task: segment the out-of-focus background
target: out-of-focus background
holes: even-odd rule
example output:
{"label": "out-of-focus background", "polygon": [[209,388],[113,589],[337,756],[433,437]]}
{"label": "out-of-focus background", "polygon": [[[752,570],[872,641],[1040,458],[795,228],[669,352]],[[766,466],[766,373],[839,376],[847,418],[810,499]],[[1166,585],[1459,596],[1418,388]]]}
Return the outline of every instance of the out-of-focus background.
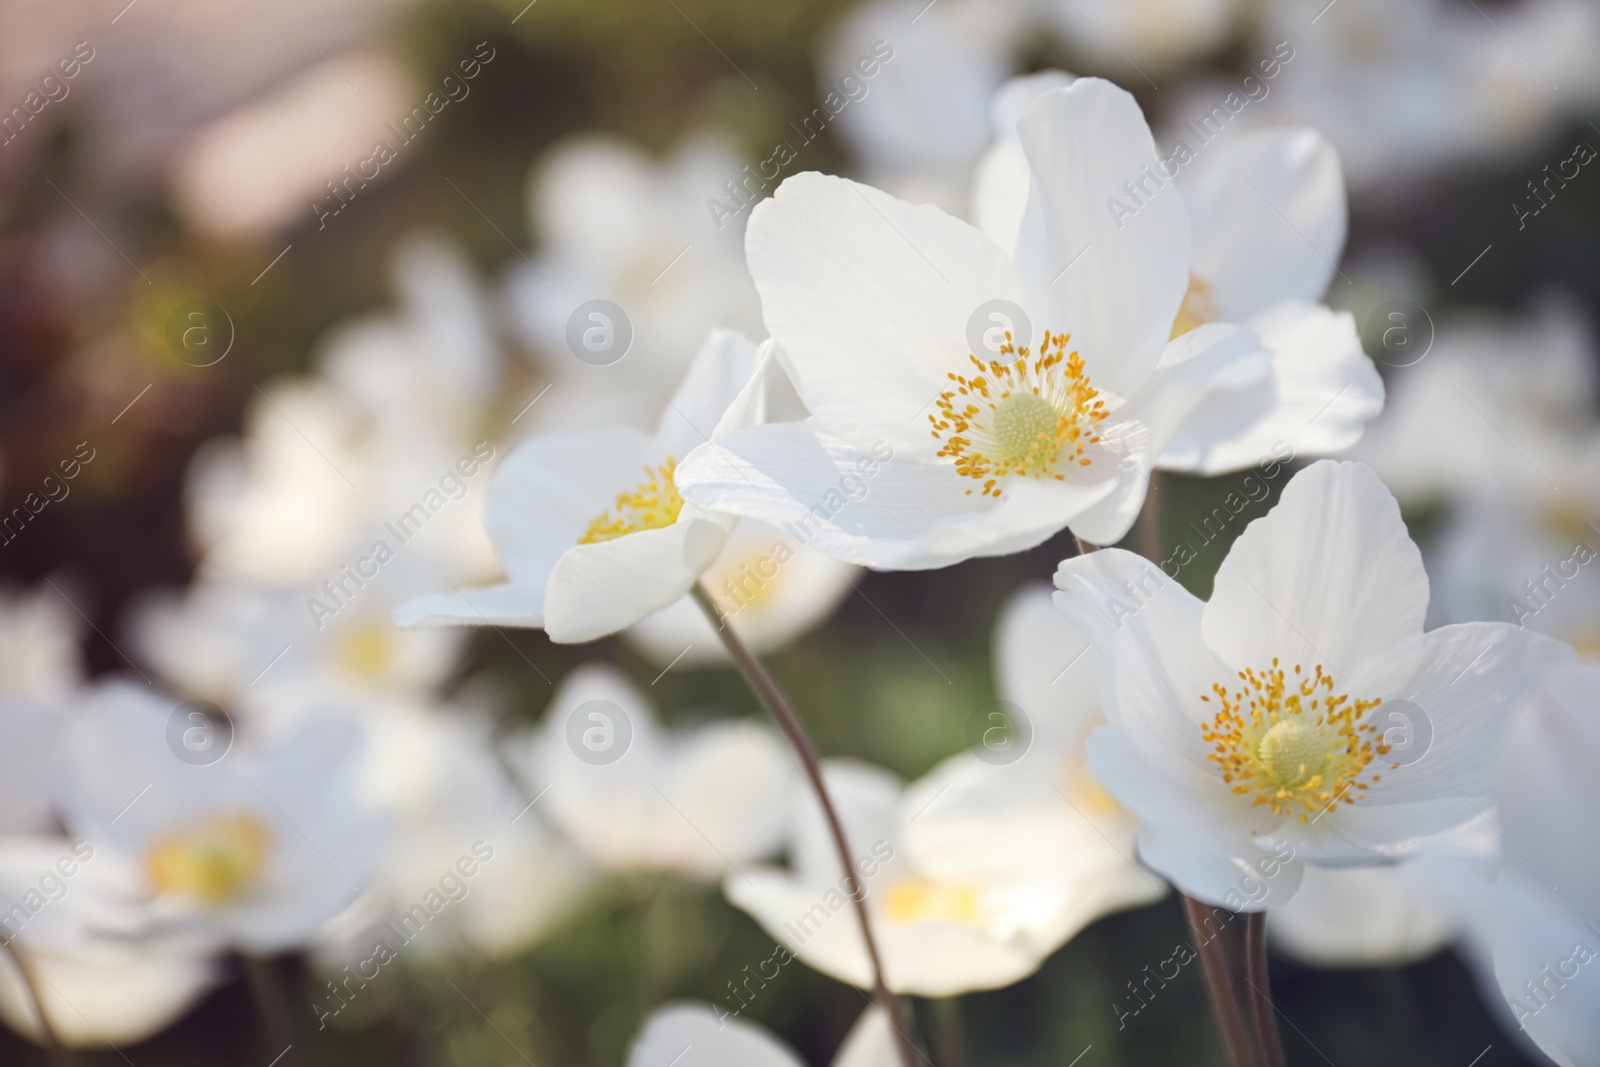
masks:
{"label": "out-of-focus background", "polygon": [[[1429,559],[1438,621],[1516,616],[1520,583],[1575,536],[1600,543],[1594,324],[1600,290],[1600,11],[1591,0],[882,0],[497,0],[405,3],[370,0],[4,0],[0,29],[0,693],[72,710],[117,679],[167,708],[195,700],[228,712],[242,744],[335,704],[365,732],[360,796],[389,823],[360,904],[304,938],[222,938],[162,966],[131,941],[113,961],[63,964],[60,996],[98,1002],[168,988],[77,1054],[83,1064],[268,1064],[264,1002],[282,1007],[302,1063],[618,1065],[647,1011],[677,997],[720,1003],[774,943],[702,870],[615,839],[598,801],[540,805],[517,754],[580,665],[612,664],[667,730],[759,714],[731,669],[675,656],[674,631],[558,647],[537,631],[485,628],[419,638],[392,630],[386,612],[409,595],[493,579],[497,568],[477,525],[488,474],[450,475],[483,442],[497,460],[529,432],[606,421],[649,425],[710,326],[764,335],[739,243],[748,202],[802,169],[844,174],[965,215],[975,166],[996,135],[990,99],[1008,77],[1046,68],[1110,77],[1139,97],[1161,143],[1229,95],[1264,57],[1291,55],[1230,122],[1317,127],[1340,151],[1350,198],[1350,234],[1328,302],[1353,313],[1389,387],[1389,407],[1360,448],[1398,494]],[[993,625],[1007,598],[1071,552],[1061,539],[1026,554],[921,574],[811,573],[813,627],[766,655],[827,756],[856,756],[912,780],[969,744],[972,720],[996,700]],[[987,1065],[1215,1062],[1203,987],[1191,972],[1127,1015],[1131,989],[1187,935],[1172,897],[1095,923],[1015,986],[961,998],[968,1062]],[[1538,1061],[1446,936],[1416,959],[1328,967],[1287,953],[1273,962],[1291,1062],[1491,1066]],[[447,924],[339,1000],[333,986],[366,950],[361,924],[401,913],[480,839],[479,823],[515,833]],[[815,1064],[825,1063],[864,1004],[858,991],[793,963],[744,1008]],[[1158,482],[1164,540],[1196,549],[1180,580],[1203,596],[1232,537],[1270,505],[1284,478],[1221,531],[1200,530],[1238,480]],[[83,731],[30,759],[24,714],[8,703],[0,764],[36,797],[78,787]],[[614,300],[635,331],[626,374],[601,375],[567,351],[568,316],[587,298]],[[446,501],[358,597],[346,575],[429,492]],[[1600,589],[1539,610],[1533,626],[1600,651]],[[0,1061],[46,1063],[37,1045],[3,1030]],[[17,834],[60,835],[63,816],[0,817]],[[880,42],[893,52],[873,77],[841,81]],[[7,895],[38,881],[21,859],[0,864]],[[14,987],[6,1021],[28,1028]],[[929,1033],[944,1009],[918,1002]],[[353,852],[379,846],[351,826]]]}

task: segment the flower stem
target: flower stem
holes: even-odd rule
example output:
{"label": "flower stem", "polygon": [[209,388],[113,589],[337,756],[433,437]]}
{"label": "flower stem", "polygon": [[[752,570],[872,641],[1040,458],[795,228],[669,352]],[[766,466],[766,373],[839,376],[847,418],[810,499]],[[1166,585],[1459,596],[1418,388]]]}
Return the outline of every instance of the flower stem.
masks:
{"label": "flower stem", "polygon": [[966,1067],[965,1045],[959,997],[955,996],[935,998],[932,1002],[939,1055],[939,1067]]}
{"label": "flower stem", "polygon": [[754,695],[764,706],[797,755],[823,813],[853,899],[870,967],[875,1000],[891,1024],[902,1067],[914,1067],[920,1057],[910,1036],[911,1025],[902,1001],[887,988],[862,884],[855,872],[855,863],[840,819],[826,787],[820,763],[801,723],[793,711],[781,689],[730,626],[704,585],[697,582],[690,592],[708,618]]}
{"label": "flower stem", "polygon": [[1204,925],[1208,910],[1205,904],[1183,893],[1185,915],[1201,956],[1214,1016],[1217,1022],[1228,1064],[1232,1067],[1255,1067],[1256,1059],[1230,972],[1220,930],[1213,934],[1207,932]]}
{"label": "flower stem", "polygon": [[1265,932],[1265,912],[1252,912],[1246,916],[1246,945],[1247,979],[1253,991],[1252,1012],[1266,1067],[1285,1067],[1285,1059],[1271,994]]}
{"label": "flower stem", "polygon": [[293,1046],[295,1036],[289,1003],[278,972],[270,960],[247,954],[242,957],[245,977],[263,1024],[262,1036],[268,1047],[267,1056],[281,1059],[283,1067],[290,1067],[299,1062],[299,1056],[285,1056]]}
{"label": "flower stem", "polygon": [[76,1062],[75,1058],[61,1042],[47,1016],[42,1000],[39,996],[36,977],[10,939],[0,935],[0,945],[16,967],[31,1007],[39,1022],[39,1043],[46,1050],[50,1063],[59,1067],[71,1067]]}

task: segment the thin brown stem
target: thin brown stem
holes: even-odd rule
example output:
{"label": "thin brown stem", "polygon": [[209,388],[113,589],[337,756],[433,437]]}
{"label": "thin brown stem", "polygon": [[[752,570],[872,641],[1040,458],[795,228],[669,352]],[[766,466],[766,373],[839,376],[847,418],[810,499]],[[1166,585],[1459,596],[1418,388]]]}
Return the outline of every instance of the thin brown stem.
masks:
{"label": "thin brown stem", "polygon": [[1159,565],[1162,558],[1163,546],[1160,491],[1162,487],[1160,472],[1152,471],[1149,477],[1147,494],[1139,519],[1139,551],[1146,559]]}
{"label": "thin brown stem", "polygon": [[1266,1067],[1285,1067],[1285,1058],[1271,994],[1265,932],[1265,912],[1251,912],[1246,917],[1246,949],[1247,979],[1252,989],[1251,1005],[1256,1030],[1263,1054]]}
{"label": "thin brown stem", "polygon": [[39,1024],[39,1043],[46,1051],[50,1063],[59,1067],[71,1067],[77,1060],[60,1040],[47,1016],[34,973],[10,938],[0,936],[0,946],[9,957],[18,971],[29,1002]]}
{"label": "thin brown stem", "polygon": [[1202,961],[1214,1016],[1217,1022],[1228,1064],[1232,1067],[1256,1067],[1256,1059],[1231,977],[1220,928],[1214,933],[1207,931],[1205,926],[1208,910],[1206,905],[1184,894],[1183,898],[1185,914]]}
{"label": "thin brown stem", "polygon": [[853,900],[869,962],[875,999],[892,1026],[902,1067],[915,1067],[920,1056],[910,1035],[910,1022],[902,1001],[888,990],[866,900],[865,890],[856,873],[855,863],[843,826],[826,787],[821,765],[802,725],[781,689],[733,630],[704,586],[698,583],[690,590],[757,699],[762,703],[798,757],[825,818]]}
{"label": "thin brown stem", "polygon": [[283,1067],[290,1067],[299,1062],[299,1053],[291,1056],[286,1055],[294,1045],[295,1033],[289,1002],[277,971],[272,962],[259,956],[247,955],[242,957],[245,977],[263,1024],[262,1035],[268,1048],[266,1054]]}

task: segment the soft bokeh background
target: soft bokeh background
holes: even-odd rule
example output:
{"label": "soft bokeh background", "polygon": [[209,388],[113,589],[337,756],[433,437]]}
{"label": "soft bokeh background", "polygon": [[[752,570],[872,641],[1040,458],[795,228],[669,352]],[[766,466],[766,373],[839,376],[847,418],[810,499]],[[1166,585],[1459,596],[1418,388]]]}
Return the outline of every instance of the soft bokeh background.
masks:
{"label": "soft bokeh background", "polygon": [[[0,554],[5,583],[69,601],[90,676],[152,669],[130,638],[130,613],[152,589],[188,584],[199,559],[190,464],[211,439],[243,433],[276,383],[315,366],[334,329],[407,299],[394,264],[409,240],[447,241],[469,268],[501,377],[478,431],[505,450],[547,414],[511,421],[559,373],[517,304],[530,271],[559,269],[558,241],[581,242],[594,217],[568,205],[577,233],[550,234],[532,204],[530,177],[551,146],[581,131],[606,131],[665,161],[699,138],[719,138],[735,167],[762,159],[818,101],[824,43],[856,5],[840,0],[555,0],[402,4],[372,0],[146,0],[65,4],[9,0],[0,7],[0,105],[9,108],[78,40],[95,50],[79,78],[0,152],[0,501],[8,512],[83,440],[96,450],[66,499],[46,507]],[[1437,328],[1526,318],[1549,299],[1581,335],[1600,306],[1600,172],[1587,165],[1538,216],[1518,220],[1530,183],[1583,142],[1600,146],[1592,50],[1570,58],[1577,31],[1535,3],[1342,0],[1314,24],[1317,7],[1267,0],[1228,6],[1211,30],[1181,28],[1199,4],[1063,3],[1050,13],[964,12],[1005,40],[988,53],[999,75],[1052,67],[1113,77],[1138,96],[1152,118],[1176,119],[1284,38],[1323,81],[1270,98],[1274,120],[1319,125],[1342,147],[1351,184],[1352,234],[1329,302],[1367,317],[1388,300],[1414,300]],[[728,978],[771,953],[771,940],[713,887],[660,876],[603,877],[533,946],[500,959],[466,950],[400,964],[360,1004],[355,1020],[318,1033],[308,1011],[298,1021],[306,1063],[617,1065],[647,1010],[677,996],[721,1002]],[[827,755],[856,755],[913,778],[965,745],[970,717],[995,698],[990,633],[1001,602],[1024,582],[1045,580],[1068,548],[1058,540],[1026,554],[928,573],[864,575],[827,625],[767,657]],[[1018,986],[962,999],[968,1063],[1003,1065],[1100,1064],[1219,1063],[1198,971],[1191,967],[1122,1032],[1116,1020],[1128,984],[1187,935],[1175,900],[1097,922]],[[1406,968],[1327,971],[1275,959],[1275,985],[1291,1062],[1485,1066],[1536,1061],[1500,1028],[1463,962],[1449,950]],[[536,631],[475,631],[436,693],[483,692],[503,730],[538,720],[561,676],[584,661],[609,659],[649,692],[667,722],[691,723],[707,706],[754,718],[759,710],[728,669],[667,671],[621,640],[563,648]],[[81,1061],[138,1064],[266,1063],[249,992],[234,974],[156,1038]],[[814,1063],[825,1063],[864,1003],[858,992],[794,964],[748,1009]],[[320,225],[311,205],[340,166],[367,157],[371,140],[482,43],[495,58],[349,206]],[[908,155],[851,142],[837,125],[790,166],[863,176],[910,196],[952,179],[936,165],[897,175]],[[234,342],[220,363],[193,367],[168,343],[169,316],[193,299],[226,309]],[[1161,526],[1169,543],[1222,499],[1232,480],[1161,480]],[[960,132],[893,113],[885,87],[857,105],[959,174],[974,152],[931,142]],[[694,232],[726,173],[711,167],[656,209]],[[1489,359],[1513,363],[1550,339],[1529,329],[1477,333]],[[1200,595],[1242,521],[1206,547],[1181,580]],[[921,32],[957,0],[939,0],[906,28],[896,63],[916,63]],[[321,982],[313,963],[291,954],[273,964],[309,1001]],[[313,528],[338,504],[312,495],[277,522]],[[0,1060],[42,1064],[37,1048],[0,1030]],[[1407,500],[1407,517],[1421,536],[1445,521],[1441,507]],[[1095,25],[1152,19],[1114,47]],[[955,59],[931,62],[949,87],[967,73]],[[1523,27],[1510,52],[1496,43],[1499,24]],[[1425,25],[1430,18],[1473,29],[1452,39]],[[1366,331],[1369,353],[1385,353],[1381,322]],[[942,1017],[921,1003],[924,1031],[936,1036]],[[1413,368],[1383,366],[1392,387]]]}

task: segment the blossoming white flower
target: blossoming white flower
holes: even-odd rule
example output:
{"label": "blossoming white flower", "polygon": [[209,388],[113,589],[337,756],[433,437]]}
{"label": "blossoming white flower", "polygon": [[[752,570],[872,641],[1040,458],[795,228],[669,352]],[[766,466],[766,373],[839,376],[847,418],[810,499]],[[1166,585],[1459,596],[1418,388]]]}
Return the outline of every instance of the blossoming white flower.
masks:
{"label": "blossoming white flower", "polygon": [[167,925],[197,932],[249,952],[268,954],[309,942],[320,926],[355,898],[378,866],[386,843],[387,823],[358,800],[359,736],[355,724],[328,711],[257,750],[240,738],[232,750],[206,766],[182,761],[168,736],[175,704],[129,683],[113,682],[93,690],[73,716],[65,746],[71,774],[62,799],[67,821],[74,832],[140,869]]}
{"label": "blossoming white flower", "polygon": [[[670,1067],[681,1062],[686,1067],[801,1067],[802,1061],[790,1050],[755,1025],[730,1017],[730,1013],[700,1004],[682,1003],[664,1006],[651,1013],[629,1050],[627,1067]],[[864,1011],[844,1041],[832,1063],[832,1067],[893,1067],[898,1062],[888,1019],[872,1006]],[[684,1057],[691,1049],[694,1056]]]}
{"label": "blossoming white flower", "polygon": [[[86,841],[37,836],[0,836],[0,933],[28,966],[53,1034],[72,1047],[89,1047],[135,1043],[165,1028],[220,978],[210,945],[185,936],[151,935],[151,904],[136,866]],[[32,1001],[9,956],[0,956],[0,1016],[14,1029],[37,1039],[40,1030]]]}
{"label": "blossoming white flower", "polygon": [[581,643],[618,631],[680,600],[720,553],[735,519],[686,503],[679,493],[675,472],[683,457],[708,437],[732,402],[749,383],[756,364],[756,348],[737,333],[715,331],[663,415],[653,437],[625,427],[553,433],[528,438],[503,461],[491,484],[484,523],[510,581],[481,591],[422,597],[395,611],[399,624],[504,624],[544,628],[555,642]]}
{"label": "blossoming white flower", "polygon": [[[856,875],[864,889],[889,988],[900,992],[939,997],[1009,985],[1033,973],[1054,950],[1098,916],[1160,895],[1164,887],[1106,841],[1095,823],[1104,813],[1085,818],[1072,813],[1073,802],[1054,789],[1048,758],[1009,767],[992,767],[969,754],[953,758],[907,789],[886,770],[848,760],[825,761],[825,778],[856,855]],[[846,881],[814,799],[801,800],[790,834],[790,869],[762,868],[732,871],[724,880],[724,892],[803,962],[841,980],[869,988],[871,971]],[[1084,782],[1066,781],[1080,804],[1088,800]]]}
{"label": "blossoming white flower", "polygon": [[[1139,850],[1144,861],[1196,898],[1245,910],[1289,899],[1304,861],[1338,866],[1382,863],[1471,818],[1488,796],[1493,755],[1511,704],[1545,672],[1573,658],[1569,647],[1505,624],[1473,623],[1422,631],[1429,591],[1419,552],[1408,538],[1395,501],[1369,467],[1323,460],[1294,477],[1275,509],[1245,529],[1218,570],[1212,599],[1202,603],[1139,557],[1113,549],[1065,561],[1057,572],[1057,605],[1080,625],[1095,651],[1097,676],[1108,721],[1088,742],[1095,777],[1140,819]],[[1293,849],[1263,900],[1241,903],[1234,886],[1267,846]]]}
{"label": "blossoming white flower", "polygon": [[[1238,391],[1266,375],[1268,359],[1249,330],[1223,324],[1202,325],[1169,342],[1189,285],[1189,220],[1178,196],[1156,197],[1132,218],[1113,218],[1105,199],[1159,165],[1148,129],[1133,97],[1102,80],[1083,79],[1037,99],[1018,124],[1034,181],[1014,256],[978,230],[930,207],[914,207],[841,179],[806,173],[790,179],[753,213],[745,243],[770,331],[811,420],[754,426],[699,449],[680,468],[678,483],[690,501],[780,525],[823,512],[814,546],[839,558],[881,567],[916,569],[1028,548],[1070,524],[1076,534],[1101,544],[1120,539],[1140,510],[1149,473],[1186,417],[1216,390]],[[886,455],[894,457],[877,471],[864,498],[841,508],[820,507],[850,464]],[[1016,333],[989,359],[978,359],[969,333],[996,328],[987,314],[998,307]]]}
{"label": "blossoming white flower", "polygon": [[1586,664],[1556,675],[1538,689],[1511,728],[1499,766],[1495,792],[1501,868],[1491,873],[1461,864],[1444,872],[1481,955],[1475,958],[1509,1004],[1513,1023],[1561,1067],[1594,1067],[1600,1060],[1600,922],[1600,868],[1593,849],[1573,847],[1573,842],[1589,839],[1600,805],[1591,766],[1600,755],[1600,719],[1593,713],[1600,694],[1600,666]]}
{"label": "blossoming white flower", "polygon": [[[1155,175],[1138,174],[1105,203],[1119,223],[1143,211],[1154,197],[1175,195],[1166,182],[1174,182],[1192,225],[1190,284],[1173,331],[1179,333],[1211,321],[1241,323],[1255,330],[1271,353],[1271,374],[1248,390],[1201,405],[1178,430],[1157,463],[1163,469],[1215,474],[1251,466],[1282,442],[1304,457],[1338,452],[1354,444],[1383,404],[1383,383],[1364,352],[1351,314],[1332,311],[1320,303],[1336,270],[1347,228],[1345,191],[1338,154],[1312,130],[1264,130],[1234,137],[1213,148],[1174,149]],[[1054,89],[1069,75],[1047,71],[1009,82],[995,100],[997,126],[1010,119],[984,161],[973,215],[1005,249],[1016,246],[1029,191],[1029,178],[1015,126],[1030,100]]]}
{"label": "blossoming white flower", "polygon": [[547,710],[543,727],[508,744],[509,759],[542,812],[598,865],[611,870],[660,870],[708,880],[775,851],[781,837],[795,777],[793,762],[776,736],[764,726],[744,721],[714,721],[673,736],[663,733],[648,702],[626,678],[610,667],[594,664],[578,668],[563,682]]}

